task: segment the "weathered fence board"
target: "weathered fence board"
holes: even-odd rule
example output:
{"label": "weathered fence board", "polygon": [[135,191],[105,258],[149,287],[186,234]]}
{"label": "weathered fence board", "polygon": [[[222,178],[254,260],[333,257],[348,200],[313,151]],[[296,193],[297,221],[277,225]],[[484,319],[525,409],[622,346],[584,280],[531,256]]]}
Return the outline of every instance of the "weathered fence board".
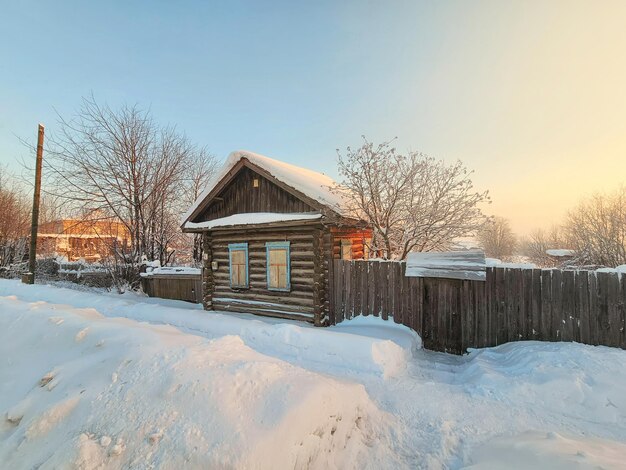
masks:
{"label": "weathered fence board", "polygon": [[621,334],[620,347],[626,350],[626,275],[622,275],[620,281],[620,302],[619,306],[621,313],[620,315],[622,323],[621,324]]}
{"label": "weathered fence board", "polygon": [[584,271],[577,272],[576,280],[577,310],[579,333],[578,341],[588,344],[591,344],[590,328],[590,324],[589,320],[590,316],[589,305],[589,283],[588,272]]}
{"label": "weathered fence board", "polygon": [[335,323],[360,315],[373,315],[392,319],[417,331],[423,339],[425,347],[432,350],[462,353],[469,348],[486,347],[519,340],[570,341],[626,348],[626,276],[600,272],[497,268],[487,268],[485,282],[442,278],[405,277],[407,264],[400,262],[360,261],[335,260],[334,265],[334,300],[335,310],[331,315]]}

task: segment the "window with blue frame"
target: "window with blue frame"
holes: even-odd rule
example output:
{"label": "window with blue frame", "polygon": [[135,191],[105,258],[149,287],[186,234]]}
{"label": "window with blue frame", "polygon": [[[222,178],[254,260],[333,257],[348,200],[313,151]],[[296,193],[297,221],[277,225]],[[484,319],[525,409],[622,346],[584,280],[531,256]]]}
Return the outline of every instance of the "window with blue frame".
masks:
{"label": "window with blue frame", "polygon": [[248,262],[248,243],[236,243],[228,245],[229,252],[230,284],[231,288],[249,288]]}
{"label": "window with blue frame", "polygon": [[285,291],[290,291],[290,243],[287,241],[283,242],[266,242],[267,274],[267,288],[270,290]]}

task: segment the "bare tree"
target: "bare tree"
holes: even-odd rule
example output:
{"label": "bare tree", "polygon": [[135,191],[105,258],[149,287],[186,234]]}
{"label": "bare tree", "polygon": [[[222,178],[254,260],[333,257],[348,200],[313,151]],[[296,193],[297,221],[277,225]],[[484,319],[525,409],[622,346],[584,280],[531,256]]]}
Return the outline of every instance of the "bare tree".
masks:
{"label": "bare tree", "polygon": [[7,266],[16,262],[21,262],[24,256],[27,252],[27,242],[30,226],[30,214],[31,210],[29,200],[25,192],[4,167],[0,167],[0,266]]}
{"label": "bare tree", "polygon": [[160,198],[153,210],[157,210],[153,220],[160,220],[161,224],[157,236],[154,240],[156,248],[167,245],[167,256],[160,258],[153,256],[148,256],[152,259],[159,259],[162,265],[172,262],[190,263],[201,259],[201,236],[185,234],[180,229],[180,217],[195,201],[217,168],[217,159],[205,149],[195,149],[186,156],[185,167],[181,174],[181,179],[174,185],[164,188],[163,194],[169,196]]}
{"label": "bare tree", "polygon": [[548,255],[547,251],[553,249],[566,249],[571,246],[564,237],[562,229],[559,226],[555,225],[548,230],[539,229],[534,231],[528,236],[521,239],[519,243],[520,253],[528,258],[536,265],[542,267],[556,267],[560,265],[561,261]]}
{"label": "bare tree", "polygon": [[[190,165],[187,177],[188,183],[188,188],[185,192],[185,202],[187,208],[191,206],[201,194],[210,179],[217,172],[217,159],[204,149],[197,154],[194,164]],[[202,254],[202,234],[192,234],[194,235],[183,234],[188,240],[191,236],[192,249],[191,258],[196,263],[201,262]]]}
{"label": "bare tree", "polygon": [[187,195],[190,188],[190,169],[205,158],[206,152],[197,148],[172,127],[159,127],[148,113],[137,106],[122,106],[118,111],[99,104],[92,98],[85,99],[76,116],[70,120],[59,117],[60,133],[50,136],[46,171],[48,196],[61,198],[70,209],[94,220],[112,219],[121,221],[130,233],[131,245],[127,251],[118,246],[117,254],[127,262],[136,262],[145,257],[158,260],[164,265],[170,261],[176,250],[172,247],[180,236],[179,216],[186,209]]}
{"label": "bare tree", "polygon": [[564,229],[567,237],[582,263],[614,267],[626,263],[626,187],[622,187],[609,195],[596,194],[580,203],[577,207],[569,213]]}
{"label": "bare tree", "polygon": [[475,234],[486,220],[479,206],[489,201],[488,193],[474,191],[469,172],[460,161],[449,164],[416,152],[410,152],[406,155],[398,153],[389,142],[375,145],[364,138],[363,146],[355,149],[348,147],[345,157],[338,150],[338,167],[342,179],[337,191],[343,192],[351,209],[355,214],[368,220],[375,231],[371,249],[384,258],[404,259],[410,251],[430,251],[448,249],[455,238]]}
{"label": "bare tree", "polygon": [[504,260],[509,260],[513,255],[517,245],[517,239],[510,226],[508,219],[501,217],[494,217],[485,224],[478,232],[478,239],[487,256]]}
{"label": "bare tree", "polygon": [[218,163],[215,157],[205,149],[201,149],[196,154],[192,165],[189,165],[186,177],[187,183],[184,196],[184,201],[186,209],[194,203],[206,186],[209,180],[217,172]]}
{"label": "bare tree", "polygon": [[61,202],[58,198],[43,194],[45,195],[41,198],[39,214],[39,225],[61,219],[63,215],[61,208]]}

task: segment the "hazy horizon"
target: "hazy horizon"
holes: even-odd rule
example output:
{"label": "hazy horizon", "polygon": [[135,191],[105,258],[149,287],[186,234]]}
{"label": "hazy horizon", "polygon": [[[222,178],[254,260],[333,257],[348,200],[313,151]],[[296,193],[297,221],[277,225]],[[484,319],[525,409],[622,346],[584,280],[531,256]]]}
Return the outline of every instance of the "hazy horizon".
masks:
{"label": "hazy horizon", "polygon": [[48,132],[55,132],[55,110],[67,117],[80,105],[81,97],[93,93],[97,101],[116,106],[123,102],[149,107],[158,123],[175,125],[222,160],[231,150],[246,149],[336,176],[336,149],[359,145],[362,133],[375,142],[398,137],[397,148],[420,151],[448,161],[460,160],[473,171],[476,189],[489,189],[493,201],[486,212],[508,218],[519,235],[560,222],[567,211],[590,193],[612,191],[626,182],[626,2],[404,2],[351,2],[310,4],[235,2],[211,5],[199,2],[185,6],[163,2],[86,4],[79,2],[17,4],[2,2],[0,55],[4,71],[0,76],[0,164],[9,164],[26,153],[15,135],[35,141],[38,121],[44,123]]}

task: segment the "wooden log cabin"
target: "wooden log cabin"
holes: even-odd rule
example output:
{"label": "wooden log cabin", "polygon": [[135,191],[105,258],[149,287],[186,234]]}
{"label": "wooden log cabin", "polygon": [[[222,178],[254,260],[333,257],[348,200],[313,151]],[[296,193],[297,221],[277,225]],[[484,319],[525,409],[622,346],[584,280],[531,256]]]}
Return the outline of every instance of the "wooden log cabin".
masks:
{"label": "wooden log cabin", "polygon": [[230,154],[224,167],[213,179],[185,216],[182,228],[187,233],[201,233],[203,238],[203,303],[206,310],[245,312],[283,318],[303,320],[322,326],[328,323],[331,295],[333,259],[361,259],[369,257],[367,251],[372,233],[364,221],[351,217],[345,206],[345,202],[332,179],[322,174],[246,151],[238,151]]}

